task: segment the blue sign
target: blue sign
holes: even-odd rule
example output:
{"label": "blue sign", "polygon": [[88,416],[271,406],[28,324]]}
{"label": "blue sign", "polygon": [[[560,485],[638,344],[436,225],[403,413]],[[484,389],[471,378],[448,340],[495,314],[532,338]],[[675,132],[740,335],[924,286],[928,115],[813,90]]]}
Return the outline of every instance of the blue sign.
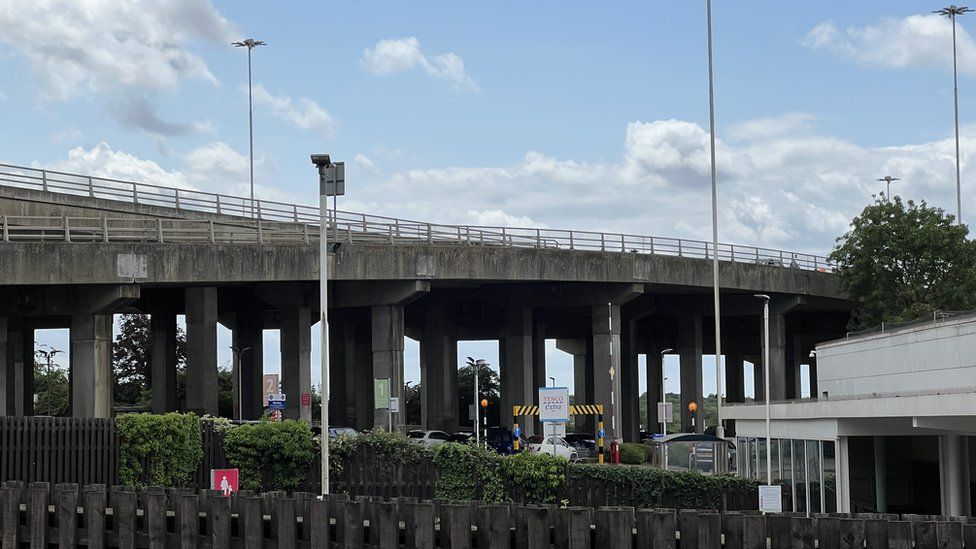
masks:
{"label": "blue sign", "polygon": [[514,430],[514,435],[516,438],[520,437],[521,433],[521,429],[517,427]]}
{"label": "blue sign", "polygon": [[601,429],[600,429],[598,433],[598,437],[601,438],[605,438],[605,430]]}
{"label": "blue sign", "polygon": [[270,410],[285,410],[285,401],[273,400],[268,403]]}

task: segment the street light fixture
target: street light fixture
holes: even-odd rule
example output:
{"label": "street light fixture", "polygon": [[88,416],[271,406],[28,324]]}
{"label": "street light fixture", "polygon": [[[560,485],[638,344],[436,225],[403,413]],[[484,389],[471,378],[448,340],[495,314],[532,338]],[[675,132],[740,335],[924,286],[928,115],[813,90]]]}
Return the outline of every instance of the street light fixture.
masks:
{"label": "street light fixture", "polygon": [[253,119],[252,96],[252,71],[251,52],[255,47],[267,45],[265,42],[249,38],[244,40],[230,43],[235,47],[246,47],[248,54],[248,88],[249,118],[249,151],[250,173],[250,204],[252,217],[254,217],[254,202],[255,198],[254,191],[254,166],[253,143]]}
{"label": "street light fixture", "polygon": [[883,177],[876,180],[882,182],[886,182],[886,198],[889,203],[890,201],[890,186],[891,182],[900,180],[899,178],[890,176],[891,175],[887,175]]}
{"label": "street light fixture", "polygon": [[321,382],[322,386],[321,425],[321,456],[322,495],[329,495],[329,458],[328,439],[329,417],[329,337],[328,314],[328,258],[327,225],[328,197],[344,194],[345,185],[344,176],[344,162],[333,163],[328,154],[312,154],[311,159],[312,163],[317,166],[319,174],[320,256],[320,313],[321,335]]}
{"label": "street light fixture", "polygon": [[250,351],[253,347],[248,347],[238,348],[230,345],[234,358],[234,368],[237,373],[237,390],[238,414],[238,419],[243,421],[242,379],[242,371],[241,358],[244,352]]}
{"label": "street light fixture", "polygon": [[772,485],[771,450],[770,406],[770,384],[769,361],[770,348],[769,339],[769,308],[770,296],[765,294],[756,294],[753,296],[763,300],[764,340],[764,376],[765,398],[766,433],[767,475],[767,485]]}
{"label": "street light fixture", "polygon": [[[711,173],[713,258],[712,256],[715,346],[716,390],[716,436],[724,439],[724,430],[721,420],[722,398],[722,389],[721,360],[722,356],[721,339],[721,322],[719,276],[717,182],[716,161],[714,89],[713,70],[711,0],[706,0],[707,15],[708,71],[709,93],[709,125]],[[701,426],[704,427],[704,418]]]}
{"label": "street light fixture", "polygon": [[956,44],[956,18],[974,10],[965,6],[959,6],[951,5],[947,7],[933,12],[950,18],[952,23],[953,55],[954,109],[955,135],[956,170],[957,204],[957,224],[962,224],[961,207],[960,160],[959,132],[958,99],[957,63]]}

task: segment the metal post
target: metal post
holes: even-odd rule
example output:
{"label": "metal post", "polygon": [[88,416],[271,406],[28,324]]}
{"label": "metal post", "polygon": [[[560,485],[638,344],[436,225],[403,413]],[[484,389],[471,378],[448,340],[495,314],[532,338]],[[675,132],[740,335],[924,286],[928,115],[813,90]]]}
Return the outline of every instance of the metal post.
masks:
{"label": "metal post", "polygon": [[765,399],[766,441],[767,467],[767,485],[772,485],[771,454],[770,399],[770,384],[769,361],[770,346],[769,341],[769,304],[770,296],[762,294],[755,295],[764,301],[763,315],[764,327],[764,347],[763,351]]}
{"label": "metal post", "polygon": [[474,428],[476,439],[476,445],[480,446],[481,441],[480,432],[480,412],[479,389],[479,374],[481,361],[476,361],[473,363],[474,377],[474,397],[473,404],[475,409]]}
{"label": "metal post", "polygon": [[329,440],[328,436],[329,416],[329,338],[328,315],[328,292],[327,288],[328,272],[327,260],[328,256],[328,223],[328,198],[325,188],[321,185],[320,202],[320,314],[321,332],[321,393],[322,397],[321,414],[321,459],[322,495],[329,495]]}
{"label": "metal post", "polygon": [[721,323],[719,278],[717,192],[716,152],[715,139],[715,121],[712,43],[712,31],[711,0],[706,0],[707,10],[708,73],[709,91],[710,156],[711,164],[712,220],[713,252],[712,256],[715,344],[716,392],[717,409],[716,416],[716,436],[724,439],[724,429],[721,422],[722,394],[722,372]]}
{"label": "metal post", "polygon": [[961,188],[960,165],[959,125],[958,108],[957,60],[956,47],[956,14],[954,11],[951,16],[953,41],[953,72],[954,94],[954,111],[955,133],[956,174],[957,200],[957,224],[962,224],[961,205]]}
{"label": "metal post", "polygon": [[252,218],[254,217],[254,173],[253,150],[253,118],[252,95],[252,72],[251,53],[252,47],[248,47],[248,91],[249,113],[249,164],[250,186],[250,198]]}

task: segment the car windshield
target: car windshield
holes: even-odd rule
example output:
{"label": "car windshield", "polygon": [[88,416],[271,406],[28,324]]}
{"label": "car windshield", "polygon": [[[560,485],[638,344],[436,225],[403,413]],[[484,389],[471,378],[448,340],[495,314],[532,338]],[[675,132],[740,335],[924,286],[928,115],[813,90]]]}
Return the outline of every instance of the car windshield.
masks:
{"label": "car windshield", "polygon": [[420,439],[424,438],[425,434],[423,431],[412,431],[407,434],[408,438],[416,439]]}
{"label": "car windshield", "polygon": [[530,444],[539,444],[543,441],[543,437],[540,435],[533,435],[526,440]]}

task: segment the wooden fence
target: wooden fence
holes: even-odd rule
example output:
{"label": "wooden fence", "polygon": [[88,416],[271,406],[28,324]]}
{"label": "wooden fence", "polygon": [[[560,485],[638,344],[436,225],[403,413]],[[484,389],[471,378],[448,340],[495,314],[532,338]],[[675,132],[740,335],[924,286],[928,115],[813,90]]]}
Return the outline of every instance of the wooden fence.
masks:
{"label": "wooden fence", "polygon": [[308,493],[239,493],[227,498],[218,492],[154,488],[137,491],[93,485],[81,490],[74,484],[60,484],[52,491],[47,483],[35,483],[25,488],[22,482],[6,482],[0,489],[0,531],[3,547],[32,546],[146,548],[333,548],[337,547],[394,549],[435,547],[456,549],[571,548],[761,549],[790,547],[919,549],[976,547],[976,523],[936,516],[894,515],[816,515],[810,518],[788,514],[764,516],[757,513],[725,513],[615,507],[590,508],[543,506],[488,505],[471,502],[419,501],[413,498],[392,499],[334,496],[322,500]]}
{"label": "wooden fence", "polygon": [[14,480],[28,483],[38,481],[57,483],[102,484],[119,484],[119,438],[113,419],[0,416],[0,480]]}

